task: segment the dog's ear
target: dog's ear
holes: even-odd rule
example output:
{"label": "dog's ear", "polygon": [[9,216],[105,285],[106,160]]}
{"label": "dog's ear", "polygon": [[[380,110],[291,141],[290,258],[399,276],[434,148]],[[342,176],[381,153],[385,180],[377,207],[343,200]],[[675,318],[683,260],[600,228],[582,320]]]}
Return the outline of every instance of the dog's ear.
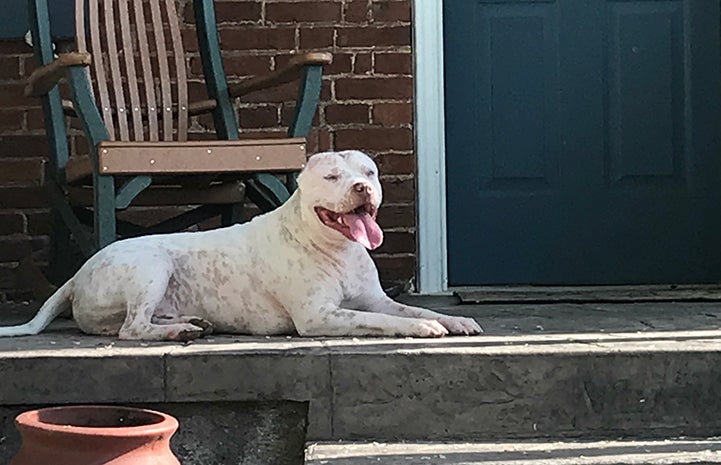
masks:
{"label": "dog's ear", "polygon": [[303,183],[303,180],[307,172],[313,168],[317,164],[319,159],[318,154],[314,154],[309,157],[306,162],[305,165],[299,174],[297,178],[297,182],[299,186]]}
{"label": "dog's ear", "polygon": [[310,169],[312,169],[313,166],[317,164],[319,159],[318,154],[312,154],[307,160],[304,168],[303,171]]}
{"label": "dog's ear", "polygon": [[313,169],[316,166],[329,154],[333,154],[335,152],[323,152],[317,153],[312,155],[308,158],[304,167],[299,176],[300,177],[303,173]]}
{"label": "dog's ear", "polygon": [[320,152],[310,156],[307,160],[304,170],[311,169],[329,156],[336,155],[340,154],[337,152]]}

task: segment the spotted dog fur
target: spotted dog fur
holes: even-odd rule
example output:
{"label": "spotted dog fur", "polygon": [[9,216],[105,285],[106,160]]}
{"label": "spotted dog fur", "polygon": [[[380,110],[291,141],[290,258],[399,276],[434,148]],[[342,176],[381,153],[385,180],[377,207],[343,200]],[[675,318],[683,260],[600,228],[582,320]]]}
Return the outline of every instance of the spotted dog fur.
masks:
{"label": "spotted dog fur", "polygon": [[91,257],[78,272],[49,299],[29,323],[0,329],[0,337],[37,334],[70,305],[78,326],[87,334],[112,335],[129,340],[190,340],[212,332],[261,335],[298,334],[302,336],[393,336],[437,337],[449,334],[478,334],[482,328],[472,319],[445,315],[395,302],[383,293],[375,266],[366,250],[378,247],[382,241],[382,232],[374,220],[382,199],[377,167],[367,155],[357,151],[319,153],[311,157],[298,179],[298,189],[284,205],[247,223],[210,231],[146,236],[114,242]]}

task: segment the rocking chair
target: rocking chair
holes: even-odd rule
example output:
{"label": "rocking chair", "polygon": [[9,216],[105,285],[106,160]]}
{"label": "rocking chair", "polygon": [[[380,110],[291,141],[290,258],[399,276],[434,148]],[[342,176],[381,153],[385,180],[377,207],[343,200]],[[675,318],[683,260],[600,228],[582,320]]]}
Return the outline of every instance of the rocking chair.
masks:
{"label": "rocking chair", "polygon": [[[263,77],[257,77],[232,85],[226,84],[216,28],[213,0],[193,0],[199,49],[209,100],[189,102],[185,59],[175,0],[74,0],[75,43],[54,53],[46,0],[28,0],[35,59],[38,66],[29,79],[25,94],[42,97],[44,122],[51,151],[45,179],[53,210],[54,225],[51,263],[68,268],[77,264],[63,262],[72,235],[84,259],[120,237],[181,230],[220,215],[222,226],[239,222],[246,197],[265,212],[283,203],[295,188],[295,176],[307,160],[305,141],[318,103],[323,65],[331,62],[330,53],[311,53],[294,56],[287,66]],[[232,102],[235,97],[299,79],[295,115],[285,139],[240,140]],[[171,218],[148,227],[117,219],[116,214],[132,205],[149,206],[183,205],[195,207]],[[88,141],[90,155],[69,157],[64,116],[78,118]],[[189,117],[211,112],[217,141],[188,141]],[[72,99],[62,100],[57,83],[66,77]]]}

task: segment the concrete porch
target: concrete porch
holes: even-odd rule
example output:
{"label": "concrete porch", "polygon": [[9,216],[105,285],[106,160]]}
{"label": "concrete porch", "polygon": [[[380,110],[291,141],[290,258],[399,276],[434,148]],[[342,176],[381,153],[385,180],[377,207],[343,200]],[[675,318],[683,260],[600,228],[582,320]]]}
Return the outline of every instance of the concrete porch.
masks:
{"label": "concrete porch", "polygon": [[[120,342],[110,338],[83,336],[69,320],[59,320],[40,336],[0,340],[0,464],[14,453],[18,439],[11,424],[14,414],[31,406],[72,403],[115,403],[152,406],[177,415],[182,425],[174,443],[185,464],[216,463],[302,463],[306,441],[433,441],[478,442],[637,438],[660,440],[682,436],[705,438],[721,435],[721,305],[717,303],[456,305],[455,298],[406,298],[447,313],[477,317],[487,332],[482,336],[427,340],[372,338],[329,338],[317,339],[216,336],[189,344]],[[34,309],[28,306],[2,310],[2,325],[28,320]],[[338,463],[367,463],[345,460]]]}

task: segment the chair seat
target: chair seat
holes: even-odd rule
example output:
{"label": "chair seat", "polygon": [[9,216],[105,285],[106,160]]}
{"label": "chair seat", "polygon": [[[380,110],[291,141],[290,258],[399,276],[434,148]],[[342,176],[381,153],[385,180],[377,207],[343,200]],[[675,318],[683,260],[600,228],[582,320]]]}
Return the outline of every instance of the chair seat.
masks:
{"label": "chair seat", "polygon": [[[151,186],[139,194],[133,201],[132,206],[164,206],[216,204],[221,205],[242,203],[245,199],[245,185],[239,181],[232,182],[211,184],[207,187],[201,188],[195,188],[163,185],[159,186]],[[93,205],[93,186],[69,186],[68,195],[71,205],[77,207],[89,207]]]}
{"label": "chair seat", "polygon": [[[215,141],[159,142],[127,142],[111,141],[101,142],[98,146],[98,160],[101,174],[114,175],[177,175],[190,174],[274,172],[278,173],[300,171],[306,162],[306,143],[304,138],[284,138],[280,139]],[[92,163],[89,156],[71,157],[66,166],[65,171],[68,184],[77,185],[92,180]]]}

